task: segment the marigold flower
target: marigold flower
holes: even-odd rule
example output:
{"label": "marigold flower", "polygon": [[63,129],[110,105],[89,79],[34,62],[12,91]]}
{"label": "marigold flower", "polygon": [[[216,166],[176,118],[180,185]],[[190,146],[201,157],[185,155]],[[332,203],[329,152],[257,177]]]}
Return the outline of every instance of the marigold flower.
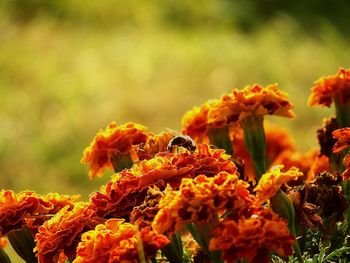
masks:
{"label": "marigold flower", "polygon": [[160,233],[166,232],[172,234],[178,231],[184,226],[189,223],[209,223],[218,212],[227,210],[232,212],[238,214],[253,202],[247,189],[250,184],[238,179],[238,174],[229,174],[225,172],[221,172],[211,178],[204,175],[200,175],[193,179],[189,178],[183,178],[179,190],[168,191],[164,197],[160,202],[159,206],[159,210],[152,224],[153,229]]}
{"label": "marigold flower", "polygon": [[80,239],[82,233],[95,228],[96,225],[102,223],[104,219],[97,217],[95,211],[91,209],[90,203],[80,203],[75,203],[75,205],[72,211],[69,206],[63,208],[49,220],[39,227],[38,232],[35,237],[36,241],[36,246],[34,250],[37,254],[39,262],[48,263],[56,262],[62,252],[71,260],[75,258],[75,249]]}
{"label": "marigold flower", "polygon": [[152,232],[149,228],[138,231],[137,227],[129,223],[125,223],[123,219],[109,219],[103,224],[97,225],[95,229],[87,232],[83,234],[77,249],[77,256],[73,263],[94,262],[140,262],[139,250],[143,249],[146,258],[154,257],[157,250],[169,244],[170,242],[165,236]]}
{"label": "marigold flower", "polygon": [[350,179],[350,154],[348,154],[344,157],[343,162],[343,163],[346,168],[346,169],[342,174],[343,180],[347,180]]}
{"label": "marigold flower", "polygon": [[280,218],[268,208],[261,208],[248,218],[243,217],[237,220],[225,219],[213,232],[213,236],[210,241],[209,249],[213,251],[218,250],[222,250],[222,258],[227,262],[234,262],[240,259],[248,260],[248,262],[269,262],[269,253],[272,251],[281,256],[287,256],[293,253],[292,245],[294,244],[295,239],[289,232],[286,221]]}
{"label": "marigold flower", "polygon": [[[318,166],[316,162],[320,161],[319,158],[319,152],[317,149],[313,149],[306,152],[292,151],[285,151],[280,154],[275,160],[272,166],[281,164],[284,166],[284,170],[290,169],[294,167],[298,168],[299,170],[304,176],[300,177],[294,182],[289,182],[293,185],[298,185],[302,184],[307,178],[311,178],[314,176],[314,172],[318,170],[322,170],[329,166],[325,166],[322,169],[320,162]],[[320,160],[328,160],[323,158]]]}
{"label": "marigold flower", "polygon": [[158,212],[159,210],[159,202],[164,195],[165,195],[164,191],[161,191],[158,187],[154,186],[156,187],[150,187],[147,192],[147,194],[143,201],[141,205],[134,207],[130,215],[130,222],[134,224],[138,224],[142,229],[142,227],[151,226],[152,223],[154,218]]}
{"label": "marigold flower", "polygon": [[24,191],[17,194],[11,190],[2,190],[0,193],[0,234],[5,235],[11,231],[20,229],[30,221],[36,220],[38,218],[42,219],[35,224],[27,226],[35,233],[39,222],[43,223],[51,214],[55,213],[64,206],[69,205],[71,208],[78,196],[63,196],[56,194],[50,194],[46,196],[41,196],[31,191]]}
{"label": "marigold flower", "polygon": [[341,128],[343,129],[334,130],[332,134],[334,139],[338,139],[333,147],[333,151],[334,153],[338,153],[350,147],[350,128]]}
{"label": "marigold flower", "polygon": [[282,172],[283,165],[278,165],[280,166],[275,166],[269,171],[262,176],[259,181],[257,186],[255,187],[254,191],[258,193],[257,200],[260,205],[275,195],[282,185],[292,180],[296,180],[304,174],[297,169],[298,168],[293,167],[286,172]]}
{"label": "marigold flower", "polygon": [[139,160],[150,159],[152,158],[158,153],[167,151],[167,147],[169,143],[177,133],[174,131],[168,131],[166,132],[161,132],[160,134],[154,135],[149,135],[147,141],[143,144],[140,145],[137,150],[137,153]]}
{"label": "marigold flower", "polygon": [[311,96],[309,98],[308,104],[311,106],[323,106],[330,107],[334,99],[338,100],[340,104],[345,104],[350,102],[350,71],[343,68],[340,68],[337,73],[333,76],[322,77],[314,83]]}
{"label": "marigold flower", "polygon": [[[333,138],[338,139],[333,148],[333,153],[338,153],[350,147],[350,128],[343,128],[341,129],[336,130],[332,133],[333,137]],[[349,153],[348,151],[343,160],[343,163],[346,169],[342,174],[344,180],[346,180],[350,179],[350,151]]]}
{"label": "marigold flower", "polygon": [[[207,133],[209,128],[208,119],[209,112],[216,107],[220,100],[210,100],[205,103],[199,107],[195,107],[191,110],[185,113],[182,119],[182,126],[183,128],[181,132],[189,136],[199,143],[207,143],[208,141]],[[221,128],[224,124],[220,121],[213,121],[212,119],[210,127]]]}
{"label": "marigold flower", "polygon": [[276,115],[290,118],[295,116],[292,110],[293,106],[287,99],[288,95],[280,90],[277,84],[272,84],[265,87],[256,84],[251,86],[248,86],[241,90],[234,89],[231,94],[226,94],[221,98],[220,102],[209,114],[209,124],[213,121],[217,121],[219,118],[226,122],[226,124],[236,121],[241,121],[250,116]]}
{"label": "marigold flower", "polygon": [[133,123],[130,122],[122,125],[117,125],[114,121],[107,126],[106,130],[100,130],[95,137],[90,146],[85,149],[81,162],[81,163],[90,165],[89,177],[93,178],[97,176],[102,176],[105,169],[113,169],[112,159],[119,155],[131,154],[130,155],[135,158],[136,153],[132,146],[147,142],[147,134],[146,130],[147,128],[139,124]]}
{"label": "marigold flower", "polygon": [[179,154],[165,153],[159,153],[153,159],[141,161],[130,169],[124,170],[113,176],[111,181],[98,192],[93,195],[91,199],[99,215],[103,217],[107,215],[115,217],[126,215],[130,213],[134,207],[140,205],[145,198],[147,191],[150,186],[155,186],[162,190],[169,184],[176,189],[179,186],[182,178],[193,178],[200,174],[204,174],[208,176],[213,176],[221,171],[225,171],[229,173],[235,173],[237,169],[233,162],[229,160],[230,156],[225,154],[223,150],[217,149],[211,149],[207,144],[198,145],[196,152],[185,151]]}

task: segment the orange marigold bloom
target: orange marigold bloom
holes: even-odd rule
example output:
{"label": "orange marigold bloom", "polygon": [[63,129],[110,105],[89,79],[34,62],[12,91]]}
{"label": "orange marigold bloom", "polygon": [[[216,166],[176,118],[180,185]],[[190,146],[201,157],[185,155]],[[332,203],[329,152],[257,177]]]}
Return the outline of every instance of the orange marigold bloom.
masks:
{"label": "orange marigold bloom", "polygon": [[41,224],[46,220],[48,215],[55,213],[65,205],[73,206],[73,204],[78,197],[76,196],[71,197],[67,196],[61,196],[57,194],[50,194],[46,196],[42,196],[30,191],[21,192],[17,194],[11,190],[2,190],[0,193],[0,234],[5,235],[11,231],[20,229],[29,222],[39,218],[41,219],[35,224],[29,224],[28,227],[35,233],[40,220]]}
{"label": "orange marigold bloom", "polygon": [[350,179],[350,154],[348,154],[344,157],[343,162],[343,163],[346,168],[346,169],[342,174],[343,179],[346,180]]}
{"label": "orange marigold bloom", "polygon": [[350,102],[350,71],[343,68],[340,68],[337,73],[333,76],[322,77],[314,83],[311,96],[309,98],[308,104],[311,106],[323,106],[330,107],[334,99],[337,99],[341,104],[345,104]]}
{"label": "orange marigold bloom", "polygon": [[222,258],[228,263],[243,259],[248,260],[248,262],[269,262],[269,253],[272,251],[281,256],[285,256],[292,255],[293,251],[292,247],[296,239],[289,233],[287,222],[283,219],[279,218],[274,212],[267,208],[261,208],[248,218],[242,217],[236,221],[228,219],[224,220],[213,232],[213,236],[210,241],[209,248],[211,250],[223,250]]}
{"label": "orange marigold bloom", "polygon": [[179,230],[188,223],[208,223],[213,220],[213,216],[218,215],[218,213],[227,210],[232,211],[232,213],[238,214],[252,204],[252,200],[248,190],[249,184],[239,179],[237,174],[229,174],[225,172],[221,172],[215,176],[209,178],[204,175],[200,175],[193,179],[189,178],[183,178],[179,190],[168,191],[159,204],[159,210],[152,224],[153,229],[159,233],[167,232],[171,235]]}
{"label": "orange marigold bloom", "polygon": [[140,258],[139,254],[142,253],[141,249],[144,249],[145,258],[154,257],[157,250],[169,244],[170,242],[165,236],[152,232],[148,229],[144,229],[139,232],[136,226],[129,223],[124,223],[124,219],[109,219],[103,224],[97,225],[95,229],[87,232],[83,234],[77,249],[77,256],[73,263],[98,262],[106,262],[110,263],[115,262],[140,262]]}
{"label": "orange marigold bloom", "polygon": [[90,146],[85,149],[81,162],[81,163],[90,165],[89,177],[93,178],[97,176],[102,176],[105,169],[113,169],[112,161],[111,159],[119,155],[129,154],[133,157],[137,156],[133,146],[146,142],[148,133],[146,131],[147,128],[139,124],[129,122],[118,126],[114,121],[107,126],[106,130],[100,130],[90,145]]}
{"label": "orange marigold bloom", "polygon": [[[208,142],[207,132],[209,127],[208,118],[209,112],[217,106],[220,100],[210,100],[199,107],[195,107],[191,110],[185,113],[182,119],[182,133],[187,135],[193,138],[197,142],[201,143]],[[212,120],[210,126],[213,127],[218,128],[222,127],[224,123],[223,123],[217,119],[216,121]]]}
{"label": "orange marigold bloom", "polygon": [[137,149],[137,153],[139,160],[150,159],[152,158],[158,153],[167,151],[167,147],[169,143],[177,133],[174,131],[169,131],[165,132],[161,132],[160,134],[156,135],[149,135],[147,141],[143,144]]}
{"label": "orange marigold bloom", "polygon": [[258,192],[257,201],[260,205],[275,195],[282,185],[292,180],[296,180],[304,174],[297,169],[298,168],[293,167],[286,172],[282,172],[283,164],[278,166],[274,166],[271,170],[264,174],[263,174],[254,190],[257,194]]}
{"label": "orange marigold bloom", "polygon": [[288,95],[280,90],[277,84],[272,84],[265,87],[255,84],[256,85],[248,86],[241,90],[234,89],[231,94],[225,94],[221,99],[220,103],[209,113],[208,120],[209,125],[213,121],[217,122],[219,119],[228,124],[235,121],[241,121],[250,116],[275,115],[286,117],[294,117],[294,113],[292,111],[293,106],[287,99]]}
{"label": "orange marigold bloom", "polygon": [[96,225],[101,223],[105,220],[97,217],[95,211],[91,209],[90,203],[80,203],[75,204],[73,210],[70,210],[69,205],[63,208],[49,220],[39,227],[38,232],[35,237],[36,241],[36,246],[34,250],[37,254],[39,262],[48,263],[56,262],[62,253],[62,252],[71,260],[75,258],[75,249],[80,239],[80,235],[84,232],[95,228]]}
{"label": "orange marigold bloom", "polygon": [[333,152],[336,153],[338,153],[350,147],[350,128],[341,128],[343,129],[338,129],[334,131],[333,130],[332,136],[333,134],[333,138],[337,139],[337,141],[334,146],[333,148]]}
{"label": "orange marigold bloom", "polygon": [[91,198],[92,203],[94,204],[99,215],[103,217],[107,215],[115,217],[126,215],[130,213],[134,207],[140,205],[146,197],[149,186],[156,186],[162,190],[169,184],[176,189],[179,186],[182,178],[193,178],[200,174],[209,176],[213,176],[221,171],[225,171],[229,173],[235,173],[237,169],[234,163],[230,160],[230,156],[225,154],[223,150],[210,148],[207,144],[198,145],[196,152],[186,151],[176,154],[166,152],[157,154],[153,159],[141,161],[130,169],[124,170],[113,176],[111,181],[98,192],[94,194]]}
{"label": "orange marigold bloom", "polygon": [[320,160],[319,153],[318,149],[313,149],[306,152],[290,151],[286,151],[281,153],[275,160],[272,166],[282,164],[285,170],[291,169],[293,167],[299,168],[297,169],[305,175],[299,178],[296,182],[291,184],[295,185],[299,185],[303,183],[306,179],[314,177],[314,172],[320,171],[324,171],[329,165],[325,166],[319,161],[329,160],[326,158],[321,158]]}

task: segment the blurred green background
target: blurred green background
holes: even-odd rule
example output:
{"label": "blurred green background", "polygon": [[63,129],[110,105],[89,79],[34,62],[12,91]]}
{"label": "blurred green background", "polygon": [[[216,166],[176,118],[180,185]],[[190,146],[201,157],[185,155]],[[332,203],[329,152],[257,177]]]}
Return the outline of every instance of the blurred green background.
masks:
{"label": "blurred green background", "polygon": [[189,1],[161,0],[144,1],[128,0],[123,1],[43,0],[0,0],[0,188],[19,190],[31,189],[40,193],[57,192],[68,194],[79,193],[85,198],[107,180],[109,176],[92,181],[87,178],[87,168],[79,163],[83,151],[100,128],[105,128],[109,122],[114,120],[121,124],[128,121],[139,122],[149,127],[150,131],[159,132],[165,128],[180,129],[181,116],[189,109],[211,98],[217,98],[234,88],[240,88],[248,84],[259,83],[263,85],[276,82],[290,94],[290,100],[295,104],[296,120],[286,120],[272,117],[268,119],[287,126],[295,137],[302,151],[316,145],[315,129],[320,126],[322,118],[331,114],[332,110],[307,108],[306,104],[313,81],[324,75],[332,75],[341,67],[349,68],[350,64],[349,24],[350,4],[346,0],[332,1],[287,1],[211,0]]}

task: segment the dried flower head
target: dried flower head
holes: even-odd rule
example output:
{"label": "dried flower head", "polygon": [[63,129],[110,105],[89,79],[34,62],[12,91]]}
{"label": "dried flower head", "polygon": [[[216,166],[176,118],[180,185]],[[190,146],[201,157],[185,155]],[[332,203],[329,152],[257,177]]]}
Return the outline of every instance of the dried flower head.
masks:
{"label": "dried flower head", "polygon": [[284,165],[279,165],[271,168],[271,170],[264,174],[263,174],[254,190],[254,191],[258,193],[257,199],[259,204],[263,203],[275,195],[282,185],[289,182],[289,181],[296,180],[304,174],[294,167],[284,172],[282,170]]}
{"label": "dried flower head", "polygon": [[75,258],[75,249],[80,239],[82,233],[95,228],[96,225],[104,222],[104,219],[97,217],[95,211],[92,210],[89,203],[76,203],[72,210],[67,206],[63,208],[49,220],[39,227],[39,230],[35,237],[36,241],[36,246],[34,250],[37,254],[39,262],[48,263],[56,262],[62,252],[71,260]]}
{"label": "dried flower head", "polygon": [[323,127],[317,130],[317,135],[320,147],[320,150],[321,154],[326,156],[330,158],[333,151],[332,150],[337,140],[333,138],[332,133],[339,128],[337,122],[336,118],[332,117],[334,118],[324,119],[323,122]]}
{"label": "dried flower head", "polygon": [[295,241],[295,239],[290,233],[285,220],[280,218],[268,208],[260,208],[247,218],[243,217],[237,220],[225,219],[213,232],[213,236],[210,241],[209,248],[211,250],[222,250],[222,258],[227,262],[235,262],[240,259],[244,259],[250,262],[269,262],[269,253],[272,251],[281,256],[287,256],[293,253],[292,247]]}
{"label": "dried flower head", "polygon": [[125,223],[123,219],[109,219],[103,224],[97,225],[95,229],[84,233],[77,248],[77,256],[73,263],[94,262],[106,262],[110,263],[115,262],[140,262],[140,254],[144,253],[146,259],[155,256],[156,251],[170,243],[170,241],[164,236],[153,232],[148,228],[142,229],[140,233],[136,226],[129,223]]}
{"label": "dried flower head", "polygon": [[314,231],[316,231],[324,225],[322,219],[318,213],[320,207],[306,200],[307,196],[307,191],[305,191],[305,188],[296,187],[292,187],[287,190],[287,194],[292,203],[293,204],[297,220],[297,222],[306,226]]}
{"label": "dried flower head", "polygon": [[314,204],[319,207],[319,212],[322,217],[329,217],[333,215],[336,215],[337,220],[340,221],[343,219],[343,211],[347,208],[347,204],[341,186],[339,186],[340,178],[330,173],[323,173],[315,177],[306,187],[306,201]]}
{"label": "dried flower head", "polygon": [[135,157],[136,153],[133,146],[146,142],[147,136],[146,127],[139,124],[133,123],[130,122],[122,125],[117,125],[114,121],[107,126],[106,130],[100,130],[95,137],[90,146],[85,149],[81,162],[81,163],[90,165],[89,177],[93,178],[97,176],[102,176],[105,169],[113,169],[112,158],[121,155],[129,154],[133,157]]}
{"label": "dried flower head", "polygon": [[188,223],[208,223],[217,217],[219,212],[227,210],[233,213],[238,214],[252,204],[252,200],[247,189],[249,187],[248,183],[238,179],[238,174],[229,174],[225,172],[221,172],[213,177],[208,177],[204,175],[200,175],[193,179],[187,178],[182,179],[179,190],[168,191],[165,196],[161,199],[159,206],[159,211],[152,224],[153,229],[160,233],[166,232],[172,234],[178,231]]}
{"label": "dried flower head", "polygon": [[255,84],[256,85],[248,86],[241,90],[234,89],[231,94],[227,94],[222,97],[219,104],[212,110],[210,112],[208,117],[209,119],[208,124],[221,118],[221,122],[228,124],[237,121],[241,121],[250,116],[276,115],[290,118],[295,116],[292,110],[293,106],[287,99],[288,95],[280,90],[277,84],[272,84],[266,87]]}
{"label": "dried flower head", "polygon": [[92,203],[94,204],[99,215],[103,217],[107,215],[115,217],[127,215],[131,212],[134,207],[140,205],[146,197],[149,186],[155,186],[162,190],[169,184],[175,188],[179,187],[182,178],[193,178],[200,174],[209,176],[213,176],[221,171],[225,171],[229,173],[235,173],[237,169],[234,163],[229,160],[230,156],[225,154],[223,150],[210,148],[208,145],[198,145],[196,152],[186,151],[179,154],[165,153],[157,154],[155,158],[142,161],[134,165],[131,169],[125,170],[113,176],[111,181],[98,192],[94,194],[91,198]]}
{"label": "dried flower head", "polygon": [[337,73],[333,76],[322,77],[314,83],[311,96],[309,98],[308,104],[311,106],[324,106],[329,107],[335,99],[341,104],[345,104],[350,102],[350,71],[343,68],[340,68]]}

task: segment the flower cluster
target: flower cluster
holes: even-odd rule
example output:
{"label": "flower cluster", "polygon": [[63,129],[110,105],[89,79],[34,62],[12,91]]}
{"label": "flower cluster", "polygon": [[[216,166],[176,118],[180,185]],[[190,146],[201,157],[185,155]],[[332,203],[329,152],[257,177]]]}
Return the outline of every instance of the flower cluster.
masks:
{"label": "flower cluster", "polygon": [[207,144],[199,145],[196,152],[185,151],[179,154],[165,153],[161,153],[152,159],[142,161],[134,165],[131,169],[122,171],[112,177],[111,181],[102,187],[100,191],[94,194],[91,198],[92,203],[95,205],[99,215],[104,216],[108,215],[119,216],[127,215],[132,211],[133,207],[140,205],[144,199],[150,186],[155,186],[161,189],[165,189],[166,185],[169,184],[173,187],[177,187],[180,185],[182,178],[193,178],[200,174],[204,174],[208,176],[213,176],[221,171],[225,171],[231,173],[237,170],[236,166],[222,150],[216,149],[211,149]]}
{"label": "flower cluster", "polygon": [[350,71],[342,69],[335,76],[323,78],[316,82],[309,100],[310,105],[330,106],[334,100],[336,108],[336,116],[327,120],[318,133],[320,148],[303,152],[299,151],[288,130],[280,126],[265,122],[264,115],[276,115],[291,118],[294,114],[287,95],[274,84],[263,87],[257,84],[234,90],[218,99],[211,100],[185,114],[182,121],[182,134],[171,130],[155,134],[147,131],[146,127],[132,122],[121,125],[111,122],[105,130],[99,131],[90,145],[85,150],[81,162],[90,166],[89,178],[101,177],[106,169],[114,170],[115,174],[97,191],[91,194],[86,202],[78,202],[78,196],[68,196],[52,193],[41,195],[28,191],[17,193],[10,190],[0,190],[0,262],[9,262],[5,247],[8,241],[19,256],[27,262],[51,263],[116,262],[134,263],[157,262],[283,262],[288,256],[291,262],[319,259],[326,261],[349,257],[348,240],[350,216],[349,208],[350,186],[350,106]]}
{"label": "flower cluster", "polygon": [[77,248],[77,256],[74,260],[73,263],[94,262],[139,262],[142,256],[146,258],[154,257],[157,250],[169,244],[171,242],[164,236],[153,232],[148,228],[143,228],[140,233],[136,226],[129,223],[125,223],[123,219],[109,219],[103,224],[97,225],[94,230],[87,231],[82,236]]}
{"label": "flower cluster", "polygon": [[178,231],[188,223],[208,223],[213,220],[223,212],[227,210],[233,213],[239,214],[249,206],[253,202],[248,190],[248,183],[238,179],[237,174],[229,174],[226,172],[221,172],[211,178],[204,175],[200,175],[193,179],[187,178],[183,179],[181,184],[179,190],[169,191],[160,202],[159,207],[159,211],[154,220],[152,225],[155,230],[160,233],[167,232],[171,234]]}

